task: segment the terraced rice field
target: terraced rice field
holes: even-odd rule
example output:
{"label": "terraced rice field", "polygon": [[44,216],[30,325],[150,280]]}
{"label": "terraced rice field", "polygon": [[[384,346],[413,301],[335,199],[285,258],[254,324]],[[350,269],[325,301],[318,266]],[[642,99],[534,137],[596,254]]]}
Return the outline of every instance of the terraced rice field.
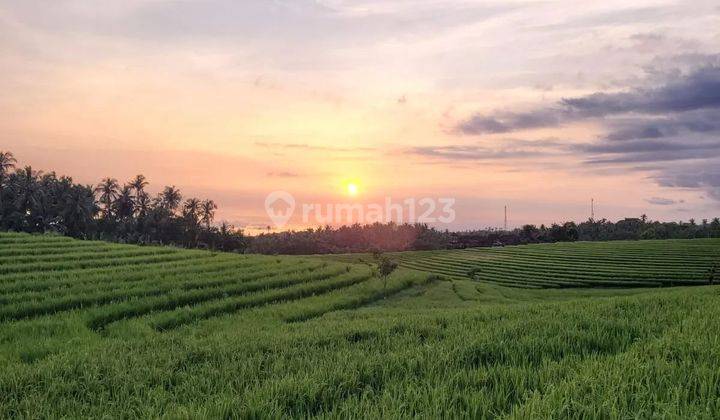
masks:
{"label": "terraced rice field", "polygon": [[[463,271],[482,262],[505,261],[502,269],[512,273],[510,261],[529,274],[529,251],[545,250],[548,269],[564,255],[553,246],[516,248],[521,258],[513,259],[512,248],[400,255],[404,265],[444,274],[401,269],[391,275],[387,288],[372,275],[368,265],[349,262],[363,256],[281,257],[227,254],[77,241],[59,237],[0,234],[0,418],[510,418],[717,418],[720,413],[720,294],[716,286],[661,288],[528,289],[500,287],[496,282],[469,280]],[[714,255],[709,242],[668,243],[668,249],[689,251],[694,258],[674,258],[649,242],[649,253],[657,258],[655,265],[640,252],[624,261],[642,261],[653,270],[652,282],[668,278],[657,273],[680,273],[683,263],[695,274]],[[588,255],[588,244],[562,244],[569,257]],[[618,274],[617,281],[629,282],[631,278]],[[620,270],[624,266],[607,264],[608,269]]]}
{"label": "terraced rice field", "polygon": [[687,240],[590,242],[544,244],[487,248],[475,248],[462,250],[398,253],[393,256],[405,267],[434,273],[454,278],[467,278],[471,269],[476,280],[510,287],[533,288],[602,287],[651,287],[708,284],[708,269],[720,260],[720,239],[694,239]]}
{"label": "terraced rice field", "polygon": [[88,241],[83,242],[61,237],[40,237],[21,234],[0,234],[0,322],[25,319],[71,311],[79,315],[90,329],[98,331],[112,323],[141,317],[144,322],[158,330],[173,328],[200,320],[270,304],[289,303],[312,297],[327,297],[320,306],[306,312],[288,313],[287,317],[298,318],[320,315],[326,311],[350,307],[386,296],[425,280],[427,276],[409,276],[392,282],[387,289],[379,289],[379,281],[370,282],[372,276],[368,267],[292,257],[285,258],[212,253],[205,251],[191,251],[168,248],[130,246]]}

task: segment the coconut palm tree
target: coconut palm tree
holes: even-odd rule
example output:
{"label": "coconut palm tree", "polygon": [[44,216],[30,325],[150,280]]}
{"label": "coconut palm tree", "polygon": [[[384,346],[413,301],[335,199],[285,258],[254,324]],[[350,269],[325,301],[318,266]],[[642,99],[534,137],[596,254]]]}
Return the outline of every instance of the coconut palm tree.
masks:
{"label": "coconut palm tree", "polygon": [[209,229],[215,215],[215,211],[217,208],[217,206],[213,200],[207,199],[202,202],[200,212],[202,221],[208,229]]}
{"label": "coconut palm tree", "polygon": [[115,205],[114,206],[117,216],[122,219],[126,218],[130,218],[134,215],[135,211],[135,203],[132,192],[134,188],[129,185],[125,185],[120,191],[115,201]]}
{"label": "coconut palm tree", "polygon": [[119,185],[117,180],[113,178],[108,177],[103,179],[99,185],[95,188],[94,192],[99,195],[98,200],[104,207],[104,217],[109,217],[112,213],[112,208],[115,200],[118,196]]}
{"label": "coconut palm tree", "polygon": [[144,217],[147,213],[151,205],[151,201],[150,197],[147,192],[141,190],[139,193],[136,193],[135,202],[135,209],[138,217]]}
{"label": "coconut palm tree", "polygon": [[201,210],[201,202],[196,198],[190,198],[185,201],[183,208],[183,216],[194,224],[197,224]]}
{"label": "coconut palm tree", "polygon": [[65,200],[61,215],[67,230],[68,235],[76,237],[86,237],[89,232],[89,228],[98,210],[93,192],[93,187],[90,185],[87,186],[75,185],[70,190]]}
{"label": "coconut palm tree", "polygon": [[14,169],[17,162],[11,152],[0,151],[0,219],[2,219],[6,209],[3,203],[4,187],[8,176],[11,170]]}
{"label": "coconut palm tree", "polygon": [[1,188],[10,171],[15,168],[16,160],[11,152],[0,151],[0,186]]}
{"label": "coconut palm tree", "polygon": [[179,206],[182,200],[182,195],[179,190],[174,186],[166,186],[160,196],[161,205],[165,208],[171,212],[175,212]]}
{"label": "coconut palm tree", "polygon": [[31,228],[33,218],[37,210],[41,204],[40,194],[42,193],[38,183],[38,177],[41,176],[41,172],[32,170],[32,166],[26,166],[25,168],[18,170],[14,176],[10,177],[10,187],[11,193],[14,199],[14,211],[15,227],[19,229]]}
{"label": "coconut palm tree", "polygon": [[146,180],[145,176],[139,173],[134,179],[129,182],[129,186],[135,191],[135,198],[137,198],[144,192],[144,188],[149,184]]}

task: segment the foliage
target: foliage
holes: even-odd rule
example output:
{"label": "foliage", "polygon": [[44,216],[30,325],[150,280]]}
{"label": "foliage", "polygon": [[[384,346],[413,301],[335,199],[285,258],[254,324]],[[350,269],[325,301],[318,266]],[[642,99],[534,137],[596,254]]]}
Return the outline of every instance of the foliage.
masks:
{"label": "foliage", "polygon": [[139,175],[122,186],[115,178],[106,177],[95,187],[76,184],[70,177],[58,177],[54,172],[44,173],[26,167],[13,171],[16,161],[10,152],[0,152],[0,229],[21,232],[38,233],[53,232],[77,238],[111,240],[125,243],[148,244],[168,244],[195,248],[199,247],[242,252],[247,246],[247,240],[241,232],[226,224],[216,227],[212,225],[217,207],[213,201],[188,198],[183,203],[181,191],[173,186],[166,187],[153,200],[146,191],[147,181],[143,175]]}
{"label": "foliage", "polygon": [[387,287],[387,283],[388,277],[398,268],[398,263],[392,260],[386,256],[381,253],[376,251],[373,256],[374,256],[376,262],[376,266],[375,271],[377,277],[382,280],[384,289],[388,288]]}
{"label": "foliage", "polygon": [[478,275],[483,271],[480,267],[471,267],[471,268],[467,270],[466,274],[469,279],[472,280],[477,280]]}
{"label": "foliage", "polygon": [[276,253],[301,255],[316,254],[371,253],[375,250],[385,252],[419,250],[461,249],[468,248],[543,243],[590,241],[714,238],[720,238],[720,219],[716,218],[698,225],[693,222],[654,222],[643,217],[624,219],[614,223],[604,219],[597,221],[591,220],[578,224],[571,222],[542,226],[527,225],[511,231],[492,229],[456,232],[442,231],[423,224],[381,224],[340,226],[336,228],[328,226],[314,229],[264,234],[252,238],[248,251],[253,253],[272,254]]}

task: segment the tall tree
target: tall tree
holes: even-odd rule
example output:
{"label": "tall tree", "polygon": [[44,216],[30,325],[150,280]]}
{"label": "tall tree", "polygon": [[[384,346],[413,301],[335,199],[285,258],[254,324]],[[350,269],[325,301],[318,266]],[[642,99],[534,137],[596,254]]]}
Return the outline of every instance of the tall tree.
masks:
{"label": "tall tree", "polygon": [[134,190],[135,194],[135,198],[138,198],[144,191],[145,187],[150,184],[146,180],[145,176],[139,173],[134,179],[129,182],[129,186]]}
{"label": "tall tree", "polygon": [[87,237],[91,231],[91,227],[98,209],[95,200],[92,186],[73,185],[66,197],[62,205],[61,214],[67,234],[74,237]]}
{"label": "tall tree", "polygon": [[104,217],[109,218],[112,214],[114,202],[118,196],[119,185],[117,180],[113,178],[108,177],[103,179],[99,185],[95,189],[95,193],[99,195],[98,200],[104,207]]}
{"label": "tall tree", "polygon": [[38,178],[42,173],[33,170],[31,166],[27,166],[22,169],[18,170],[14,176],[10,177],[10,189],[14,199],[13,202],[14,207],[13,220],[16,229],[28,229],[35,232],[34,219],[37,210],[41,204],[40,196],[42,192],[39,187],[38,182]]}
{"label": "tall tree", "polygon": [[161,201],[161,205],[169,211],[174,213],[178,208],[182,200],[182,195],[179,190],[174,186],[166,186],[160,196]]}
{"label": "tall tree", "polygon": [[201,217],[202,221],[209,230],[211,224],[214,219],[215,214],[215,210],[217,210],[217,206],[213,200],[207,199],[202,202],[201,209]]}
{"label": "tall tree", "polygon": [[11,170],[15,168],[16,160],[11,152],[0,151],[0,187],[1,189],[5,181]]}
{"label": "tall tree", "polygon": [[135,209],[138,217],[143,218],[145,217],[151,205],[151,201],[150,197],[147,192],[143,191],[138,192],[140,193],[136,193],[135,202]]}
{"label": "tall tree", "polygon": [[190,198],[185,201],[183,208],[183,215],[185,219],[189,221],[193,224],[197,224],[197,222],[201,213],[201,203],[199,199],[195,198]]}
{"label": "tall tree", "polygon": [[120,191],[117,196],[115,200],[114,208],[116,214],[119,219],[128,219],[133,217],[135,213],[135,201],[133,197],[133,188],[129,185],[125,185]]}
{"label": "tall tree", "polygon": [[5,214],[8,210],[4,204],[4,199],[6,182],[11,170],[15,168],[16,160],[11,152],[0,151],[0,221],[3,221]]}
{"label": "tall tree", "polygon": [[186,234],[186,243],[190,246],[195,247],[198,243],[200,232],[199,220],[201,209],[201,203],[199,199],[195,198],[190,198],[185,201],[182,211]]}

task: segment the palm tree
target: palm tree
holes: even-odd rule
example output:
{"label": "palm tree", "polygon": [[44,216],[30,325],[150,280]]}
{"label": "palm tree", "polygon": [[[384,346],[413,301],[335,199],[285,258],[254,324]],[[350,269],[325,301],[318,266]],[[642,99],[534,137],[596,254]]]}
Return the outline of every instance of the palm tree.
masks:
{"label": "palm tree", "polygon": [[138,217],[144,217],[147,213],[151,205],[150,197],[146,191],[140,191],[135,198],[135,209],[137,213]]}
{"label": "palm tree", "polygon": [[16,160],[11,152],[0,151],[0,187],[2,187],[4,181],[11,170],[15,168]]}
{"label": "palm tree", "polygon": [[201,219],[208,229],[213,220],[215,215],[215,211],[217,208],[217,206],[213,200],[207,199],[202,202],[201,207]]}
{"label": "palm tree", "polygon": [[11,178],[11,183],[10,188],[14,197],[15,215],[15,223],[17,228],[31,227],[34,214],[41,204],[40,195],[42,192],[39,187],[38,178],[42,173],[32,170],[32,166],[27,166],[17,171],[16,175]]}
{"label": "palm tree", "polygon": [[144,188],[149,184],[146,180],[145,176],[139,173],[134,179],[129,182],[129,186],[135,191],[135,197],[137,198],[144,192]]}
{"label": "palm tree", "polygon": [[182,196],[179,190],[174,186],[166,186],[160,196],[162,206],[171,212],[175,212],[180,204],[182,200]]}
{"label": "palm tree", "polygon": [[135,204],[132,193],[133,188],[129,185],[125,185],[120,191],[115,201],[115,206],[116,213],[119,218],[129,218],[133,216],[135,212]]}
{"label": "palm tree", "polygon": [[196,198],[190,198],[185,201],[183,208],[183,217],[185,221],[185,229],[187,236],[189,246],[197,246],[200,231],[198,221],[201,208],[201,202]]}
{"label": "palm tree", "polygon": [[183,216],[194,224],[196,224],[201,210],[201,202],[196,198],[190,198],[186,200],[183,209]]}
{"label": "palm tree", "polygon": [[98,209],[96,204],[92,186],[82,186],[78,185],[71,188],[66,198],[65,204],[62,210],[62,216],[69,235],[76,237],[84,237],[89,233],[88,228],[92,222]]}
{"label": "palm tree", "polygon": [[3,188],[5,185],[6,179],[10,171],[15,168],[15,163],[18,163],[11,152],[0,151],[0,219],[2,219],[4,214],[3,195]]}
{"label": "palm tree", "polygon": [[95,193],[99,195],[99,201],[104,207],[104,216],[109,217],[112,212],[112,207],[116,198],[117,198],[118,194],[119,185],[116,179],[107,177],[103,179],[99,185],[94,189]]}

